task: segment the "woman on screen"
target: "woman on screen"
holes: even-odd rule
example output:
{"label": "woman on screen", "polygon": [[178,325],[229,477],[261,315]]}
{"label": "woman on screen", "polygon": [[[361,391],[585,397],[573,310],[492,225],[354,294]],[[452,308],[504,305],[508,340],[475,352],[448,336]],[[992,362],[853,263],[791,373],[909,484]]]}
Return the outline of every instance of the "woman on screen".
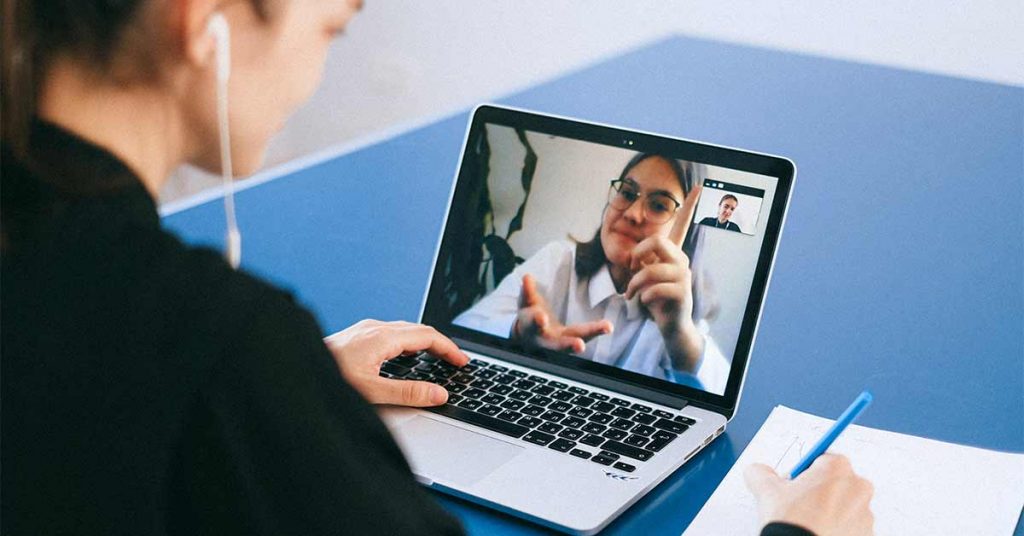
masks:
{"label": "woman on screen", "polygon": [[492,292],[453,321],[458,325],[523,342],[527,346],[574,353],[603,364],[722,393],[730,366],[695,314],[696,287],[690,262],[701,236],[696,228],[685,242],[699,189],[694,190],[694,165],[654,153],[637,153],[611,183],[600,227],[590,242],[560,241],[548,244],[512,272]]}

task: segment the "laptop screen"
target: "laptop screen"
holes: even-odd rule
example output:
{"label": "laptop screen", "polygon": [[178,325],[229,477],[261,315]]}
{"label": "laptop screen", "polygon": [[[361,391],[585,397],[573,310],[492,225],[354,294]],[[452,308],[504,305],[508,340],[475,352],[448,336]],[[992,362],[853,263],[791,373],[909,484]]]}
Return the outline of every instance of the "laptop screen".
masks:
{"label": "laptop screen", "polygon": [[716,395],[725,395],[752,298],[759,310],[761,293],[751,293],[758,272],[779,183],[776,177],[685,158],[673,148],[627,138],[610,143],[516,125],[482,122],[471,130],[433,281],[428,308],[431,323],[456,327],[540,355],[557,354],[565,360],[595,363],[635,375]]}

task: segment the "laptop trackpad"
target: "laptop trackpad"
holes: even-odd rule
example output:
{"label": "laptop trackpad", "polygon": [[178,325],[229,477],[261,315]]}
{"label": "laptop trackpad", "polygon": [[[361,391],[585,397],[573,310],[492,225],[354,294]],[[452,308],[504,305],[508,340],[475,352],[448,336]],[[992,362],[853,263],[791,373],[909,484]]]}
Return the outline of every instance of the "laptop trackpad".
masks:
{"label": "laptop trackpad", "polygon": [[433,479],[448,481],[456,484],[470,485],[486,476],[517,455],[523,448],[509,443],[428,418],[417,416],[401,424],[395,432],[415,473]]}

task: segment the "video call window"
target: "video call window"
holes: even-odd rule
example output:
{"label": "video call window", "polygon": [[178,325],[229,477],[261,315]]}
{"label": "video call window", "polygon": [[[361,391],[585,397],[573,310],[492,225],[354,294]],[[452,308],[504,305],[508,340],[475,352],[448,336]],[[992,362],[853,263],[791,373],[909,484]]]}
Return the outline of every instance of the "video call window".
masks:
{"label": "video call window", "polygon": [[[775,179],[677,158],[490,124],[468,141],[469,159],[463,166],[475,175],[460,181],[461,196],[447,225],[459,229],[439,260],[443,278],[438,299],[440,321],[531,347],[542,348],[719,395],[724,394],[761,246],[764,222],[758,220],[762,201],[771,204]],[[680,204],[699,180],[705,180],[698,208],[711,207],[709,216],[727,192],[739,200],[729,219],[742,215],[740,231],[731,233],[688,219],[688,231],[675,243],[681,252],[672,262],[686,262],[693,277],[687,289],[689,317],[667,314],[673,309],[653,301],[645,304],[640,293],[625,297],[630,282],[640,271],[629,262],[634,251],[653,235],[666,236],[681,217]],[[666,339],[665,322],[687,323],[697,329],[686,334],[687,339]],[[756,240],[732,240],[729,235],[756,235]],[[730,183],[705,178],[711,176],[729,177]]]}
{"label": "video call window", "polygon": [[737,232],[753,236],[756,232],[756,227],[765,194],[764,190],[747,186],[725,182],[711,178],[704,178],[703,189],[695,215],[695,221],[702,225],[727,231]]}

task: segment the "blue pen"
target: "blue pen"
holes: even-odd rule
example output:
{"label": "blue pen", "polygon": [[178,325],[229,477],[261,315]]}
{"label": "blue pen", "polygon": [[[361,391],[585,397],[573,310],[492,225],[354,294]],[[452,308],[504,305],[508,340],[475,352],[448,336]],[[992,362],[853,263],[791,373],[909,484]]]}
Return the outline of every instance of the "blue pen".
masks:
{"label": "blue pen", "polygon": [[869,391],[863,391],[857,398],[843,413],[833,425],[796,466],[792,471],[789,478],[794,479],[811,465],[819,456],[825,452],[838,437],[866,408],[874,399]]}

